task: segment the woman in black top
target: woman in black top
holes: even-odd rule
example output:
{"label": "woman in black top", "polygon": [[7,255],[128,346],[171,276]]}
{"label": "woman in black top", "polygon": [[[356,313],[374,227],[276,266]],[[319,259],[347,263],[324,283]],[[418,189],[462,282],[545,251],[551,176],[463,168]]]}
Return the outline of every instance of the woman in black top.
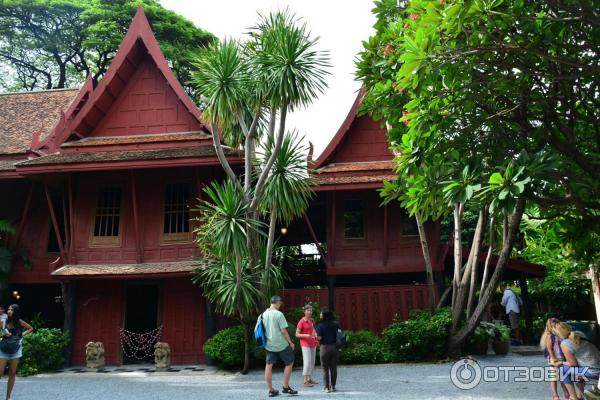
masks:
{"label": "woman in black top", "polygon": [[27,335],[33,331],[33,328],[26,322],[21,319],[20,310],[19,306],[17,304],[13,304],[8,309],[8,317],[5,330],[4,328],[2,335],[5,339],[15,335],[18,339],[19,345],[14,353],[7,354],[0,350],[0,378],[2,377],[7,363],[9,364],[9,374],[7,384],[7,388],[6,399],[10,399],[15,382],[17,369],[19,361],[22,356],[22,337]]}
{"label": "woman in black top", "polygon": [[320,360],[323,371],[324,391],[328,393],[336,391],[338,352],[336,343],[337,341],[337,334],[340,327],[338,322],[334,320],[333,313],[327,309],[324,309],[321,314],[321,321],[316,328],[317,336],[321,344],[320,349]]}

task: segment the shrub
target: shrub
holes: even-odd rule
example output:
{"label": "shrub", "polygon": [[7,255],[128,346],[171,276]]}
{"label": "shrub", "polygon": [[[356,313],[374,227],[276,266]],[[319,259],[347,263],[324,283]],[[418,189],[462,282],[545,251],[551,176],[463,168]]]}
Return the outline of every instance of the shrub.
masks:
{"label": "shrub", "polygon": [[372,332],[363,330],[354,332],[350,331],[346,331],[344,332],[347,338],[347,347],[341,352],[340,359],[340,364],[371,364],[384,362],[384,352],[382,339]]}
{"label": "shrub", "polygon": [[203,347],[205,355],[215,360],[219,365],[221,367],[229,369],[234,368],[242,368],[244,359],[244,336],[242,326],[235,326],[220,331],[211,338],[206,341]]}
{"label": "shrub", "polygon": [[26,376],[33,375],[38,373],[55,371],[64,367],[64,359],[63,352],[69,341],[67,336],[60,329],[50,328],[41,328],[23,338],[23,357],[19,366],[18,372],[20,376]]}
{"label": "shrub", "polygon": [[384,354],[385,360],[389,362],[421,361],[429,359],[442,358],[445,354],[448,334],[451,323],[451,314],[449,308],[443,308],[433,313],[426,311],[413,314],[409,320],[394,322],[383,331]]}

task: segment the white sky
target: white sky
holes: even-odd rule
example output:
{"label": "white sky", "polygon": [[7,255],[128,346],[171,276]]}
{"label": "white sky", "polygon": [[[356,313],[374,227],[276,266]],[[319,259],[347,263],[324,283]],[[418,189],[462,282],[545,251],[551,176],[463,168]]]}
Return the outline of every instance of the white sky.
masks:
{"label": "white sky", "polygon": [[220,38],[229,37],[242,38],[248,27],[254,26],[257,20],[257,13],[265,14],[271,11],[288,8],[299,17],[303,17],[313,34],[320,37],[318,48],[330,51],[332,69],[327,81],[328,87],[323,95],[306,109],[297,111],[288,117],[288,127],[297,129],[313,143],[315,148],[314,157],[319,155],[335,133],[345,118],[355,98],[360,85],[354,78],[354,59],[362,47],[362,41],[370,37],[375,19],[371,12],[373,0],[213,0],[209,1],[191,0],[159,0],[163,6],[193,21],[197,26],[214,34]]}

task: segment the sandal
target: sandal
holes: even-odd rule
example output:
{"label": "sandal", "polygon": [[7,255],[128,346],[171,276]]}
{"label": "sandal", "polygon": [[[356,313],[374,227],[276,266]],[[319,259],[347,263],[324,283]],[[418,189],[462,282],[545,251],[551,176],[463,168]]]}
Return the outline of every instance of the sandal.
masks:
{"label": "sandal", "polygon": [[307,382],[304,382],[303,386],[308,387],[312,387],[315,385],[309,381],[305,381]]}
{"label": "sandal", "polygon": [[279,395],[279,391],[274,389],[273,390],[269,390],[268,396],[270,397],[274,397]]}

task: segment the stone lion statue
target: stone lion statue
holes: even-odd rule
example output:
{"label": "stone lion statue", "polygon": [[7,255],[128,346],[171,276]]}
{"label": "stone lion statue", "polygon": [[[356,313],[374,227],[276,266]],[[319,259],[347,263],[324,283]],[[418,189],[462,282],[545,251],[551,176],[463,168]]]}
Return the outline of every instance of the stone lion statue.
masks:
{"label": "stone lion statue", "polygon": [[102,342],[88,342],[86,345],[86,364],[87,368],[95,369],[99,369],[105,367],[105,354],[103,344]]}
{"label": "stone lion statue", "polygon": [[170,347],[168,343],[164,342],[158,342],[154,345],[155,367],[158,369],[164,369],[169,368],[171,364],[170,353]]}

